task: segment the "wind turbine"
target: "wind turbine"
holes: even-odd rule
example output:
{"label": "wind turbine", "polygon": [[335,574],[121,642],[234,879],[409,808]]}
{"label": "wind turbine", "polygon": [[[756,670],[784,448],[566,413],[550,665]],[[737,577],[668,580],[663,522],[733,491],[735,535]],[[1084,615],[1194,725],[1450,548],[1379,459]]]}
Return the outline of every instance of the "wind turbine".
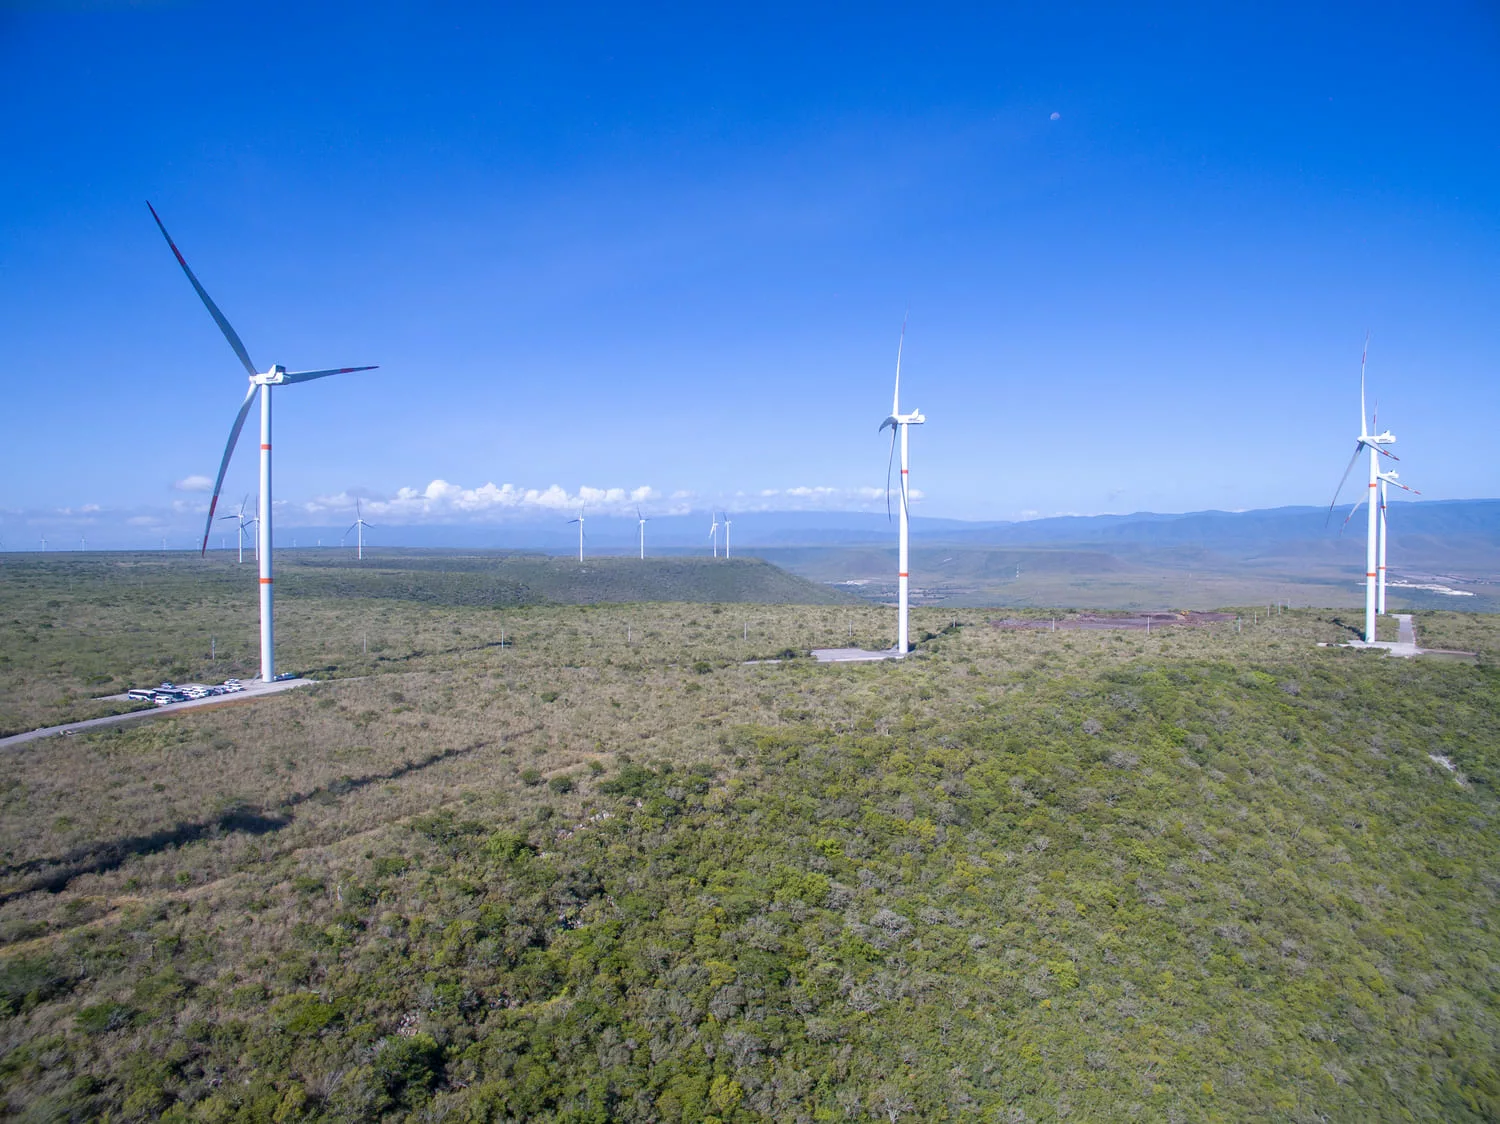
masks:
{"label": "wind turbine", "polygon": [[41,536],[40,540],[41,548],[41,552],[46,552],[46,547],[47,541],[45,536]]}
{"label": "wind turbine", "polygon": [[341,546],[349,531],[357,531],[357,559],[362,561],[362,539],[363,529],[368,526],[372,526],[362,519],[362,514],[359,499],[356,503],[357,518],[341,539]]}
{"label": "wind turbine", "polygon": [[724,556],[727,560],[730,556],[730,530],[732,523],[726,510],[723,514],[724,538]]}
{"label": "wind turbine", "polygon": [[81,535],[80,538],[80,551],[86,551],[86,537]]}
{"label": "wind turbine", "polygon": [[[1365,642],[1372,643],[1376,642],[1378,523],[1379,519],[1376,492],[1380,474],[1378,456],[1385,456],[1395,460],[1399,458],[1380,446],[1395,443],[1396,437],[1388,431],[1381,433],[1370,432],[1376,428],[1373,419],[1367,423],[1365,410],[1366,402],[1365,373],[1369,337],[1367,333],[1361,364],[1360,399],[1360,433],[1353,453],[1329,507],[1329,518],[1341,490],[1361,452],[1367,448],[1369,452],[1369,476],[1367,493],[1360,503],[1368,504],[1366,569]],[[1350,513],[1350,519],[1360,504],[1357,503]]]}
{"label": "wind turbine", "polygon": [[248,493],[239,506],[237,512],[218,517],[221,521],[232,519],[237,521],[238,555],[238,564],[243,564],[243,541],[245,527],[254,522],[245,520],[245,508],[248,498]]}
{"label": "wind turbine", "polygon": [[719,525],[718,513],[713,513],[713,520],[710,532],[710,536],[713,546],[713,557],[718,558],[718,545],[717,536]]}
{"label": "wind turbine", "polygon": [[650,517],[644,517],[641,513],[639,506],[637,510],[638,518],[640,541],[640,558],[644,560],[644,531],[645,523],[650,521]]}
{"label": "wind turbine", "polygon": [[1422,494],[1417,490],[1401,483],[1397,471],[1379,473],[1380,486],[1379,493],[1380,512],[1379,517],[1378,579],[1378,596],[1377,613],[1383,616],[1386,612],[1386,557],[1388,533],[1387,524],[1388,486],[1393,485],[1417,495]]}
{"label": "wind turbine", "polygon": [[898,349],[892,412],[881,424],[880,430],[890,427],[892,431],[891,450],[889,457],[886,495],[889,520],[890,488],[890,471],[896,450],[898,430],[901,455],[900,484],[898,583],[898,636],[895,650],[900,656],[909,652],[909,426],[925,424],[926,418],[915,408],[908,414],[901,414],[899,406],[900,365],[904,341],[905,321],[904,319]]}
{"label": "wind turbine", "polygon": [[568,520],[569,524],[577,522],[579,528],[579,552],[578,559],[580,563],[584,560],[584,522],[585,520],[584,509],[580,506],[580,515],[575,519]]}
{"label": "wind turbine", "polygon": [[271,414],[271,393],[273,386],[306,382],[333,375],[375,369],[371,366],[290,372],[280,365],[271,365],[265,373],[258,372],[240,338],[201,285],[168,233],[159,216],[148,202],[148,208],[182,269],[247,373],[249,380],[249,389],[232,425],[215,482],[200,553],[205,555],[208,536],[225,474],[256,393],[260,392],[260,460],[259,529],[267,548],[259,553],[261,679],[268,682],[275,678],[273,633]]}

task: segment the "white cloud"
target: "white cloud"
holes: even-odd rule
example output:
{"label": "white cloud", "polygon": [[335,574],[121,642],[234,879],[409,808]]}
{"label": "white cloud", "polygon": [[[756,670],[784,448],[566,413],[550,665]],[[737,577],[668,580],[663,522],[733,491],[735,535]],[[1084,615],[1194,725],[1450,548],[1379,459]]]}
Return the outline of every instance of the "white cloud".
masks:
{"label": "white cloud", "polygon": [[[442,522],[467,519],[482,521],[529,514],[551,514],[584,508],[597,513],[625,514],[633,511],[633,505],[658,499],[660,494],[648,484],[634,488],[581,486],[575,494],[556,483],[544,489],[521,488],[509,483],[497,485],[492,482],[470,488],[438,478],[421,488],[405,486],[389,497],[358,496],[365,514],[395,522]],[[310,516],[347,512],[355,506],[356,497],[348,492],[319,497],[300,506]]]}
{"label": "white cloud", "polygon": [[188,492],[210,492],[214,482],[206,476],[194,474],[174,482],[173,486],[174,490]]}
{"label": "white cloud", "polygon": [[[648,485],[631,488],[584,485],[572,492],[557,483],[541,489],[489,482],[473,488],[438,478],[421,487],[406,486],[387,496],[346,491],[294,505],[303,522],[350,514],[358,499],[367,518],[395,523],[503,522],[512,519],[574,513],[582,506],[590,515],[633,515],[637,505],[649,506],[652,514],[667,515],[732,506],[741,511],[808,510],[884,510],[886,492],[882,486],[848,487],[814,485],[729,491],[719,494],[703,494],[688,489],[664,493]],[[911,497],[914,502],[925,498],[920,490],[912,489]]]}

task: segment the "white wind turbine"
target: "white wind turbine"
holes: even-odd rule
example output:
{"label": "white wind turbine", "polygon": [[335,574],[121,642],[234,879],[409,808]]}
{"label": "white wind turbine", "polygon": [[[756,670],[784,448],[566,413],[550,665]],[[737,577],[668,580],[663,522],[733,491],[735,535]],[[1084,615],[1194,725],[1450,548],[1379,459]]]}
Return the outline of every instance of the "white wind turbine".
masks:
{"label": "white wind turbine", "polygon": [[1360,406],[1361,415],[1360,432],[1354,452],[1330,504],[1329,517],[1345,482],[1362,450],[1369,449],[1369,472],[1368,487],[1365,496],[1350,512],[1350,519],[1361,503],[1368,504],[1366,566],[1365,642],[1372,643],[1376,642],[1378,529],[1379,515],[1376,491],[1380,476],[1378,457],[1383,456],[1399,459],[1381,446],[1395,443],[1396,439],[1390,432],[1374,433],[1375,423],[1366,421],[1365,369],[1369,340],[1368,333],[1361,361]]}
{"label": "white wind turbine", "polygon": [[350,531],[357,531],[357,559],[362,561],[363,529],[372,525],[363,520],[360,502],[357,498],[356,505],[356,520],[344,534],[341,538],[341,546]]}
{"label": "white wind turbine", "polygon": [[645,524],[650,521],[650,517],[643,517],[639,506],[637,510],[640,541],[640,558],[644,560],[644,536]]}
{"label": "white wind turbine", "polygon": [[218,517],[220,521],[234,519],[237,523],[238,559],[237,564],[243,564],[243,542],[245,528],[253,522],[245,520],[245,508],[248,501],[248,493],[235,512]]}
{"label": "white wind turbine", "polygon": [[371,366],[290,372],[280,365],[271,365],[265,373],[258,372],[240,338],[201,285],[171,238],[153,207],[148,203],[148,208],[182,269],[249,376],[249,389],[231,428],[214,486],[200,554],[206,554],[206,545],[224,477],[250,408],[259,390],[261,431],[260,452],[259,536],[266,545],[259,553],[260,631],[261,679],[268,682],[275,678],[274,654],[272,548],[271,393],[273,386],[306,382],[333,375],[375,369]]}
{"label": "white wind turbine", "polygon": [[718,529],[720,525],[717,513],[713,513],[713,520],[710,532],[714,558],[718,558],[718,538],[717,540]]}
{"label": "white wind turbine", "polygon": [[1401,483],[1397,471],[1388,471],[1379,474],[1380,485],[1379,494],[1380,511],[1379,515],[1378,582],[1378,596],[1377,613],[1383,616],[1386,612],[1386,557],[1388,533],[1387,524],[1388,486],[1393,485],[1417,495],[1422,494],[1417,490]]}
{"label": "white wind turbine", "polygon": [[568,524],[577,523],[579,528],[579,546],[578,559],[580,563],[584,560],[584,524],[585,520],[584,509],[580,506],[580,513],[577,518],[568,520]]}
{"label": "white wind turbine", "polygon": [[915,408],[908,414],[901,414],[899,406],[899,388],[901,359],[904,342],[904,320],[898,350],[892,412],[881,424],[880,430],[890,427],[892,431],[891,453],[888,458],[887,501],[889,518],[890,489],[889,484],[891,465],[894,459],[898,430],[901,456],[900,481],[898,584],[898,635],[895,651],[903,656],[909,649],[909,426],[925,423],[925,417]]}
{"label": "white wind turbine", "polygon": [[724,556],[727,560],[730,556],[730,531],[732,523],[726,510],[723,514],[724,538]]}

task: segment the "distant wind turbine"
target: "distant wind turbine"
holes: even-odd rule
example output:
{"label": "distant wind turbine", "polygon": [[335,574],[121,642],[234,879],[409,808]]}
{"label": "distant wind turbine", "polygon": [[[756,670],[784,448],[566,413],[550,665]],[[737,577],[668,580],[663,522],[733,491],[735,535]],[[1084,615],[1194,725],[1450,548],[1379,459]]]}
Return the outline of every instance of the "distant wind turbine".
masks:
{"label": "distant wind turbine", "polygon": [[1395,443],[1396,439],[1390,432],[1374,433],[1375,423],[1366,421],[1366,396],[1365,371],[1369,338],[1367,333],[1361,364],[1360,383],[1360,430],[1355,449],[1329,507],[1329,518],[1343,486],[1362,450],[1369,450],[1369,473],[1368,488],[1364,498],[1351,509],[1350,519],[1361,503],[1367,504],[1367,521],[1365,641],[1372,644],[1376,640],[1377,592],[1377,542],[1379,513],[1377,509],[1376,490],[1380,475],[1378,456],[1400,459],[1380,446]]}
{"label": "distant wind turbine", "polygon": [[637,510],[638,518],[640,541],[640,558],[644,560],[644,536],[645,524],[650,521],[650,517],[643,517],[639,506]]}
{"label": "distant wind turbine", "polygon": [[44,535],[40,538],[41,550],[42,552],[46,552],[47,541]]}
{"label": "distant wind turbine", "polygon": [[237,524],[238,552],[238,564],[243,564],[243,542],[245,528],[256,521],[252,520],[247,521],[245,517],[245,508],[249,498],[247,493],[236,512],[217,517],[221,520],[236,520]]}
{"label": "distant wind turbine", "polygon": [[80,538],[80,551],[86,551],[86,537],[81,535]]}
{"label": "distant wind turbine", "polygon": [[909,426],[925,423],[925,417],[915,408],[908,414],[902,415],[899,406],[900,369],[906,323],[904,319],[899,341],[892,412],[881,424],[880,430],[890,427],[892,431],[891,450],[888,459],[888,471],[886,495],[889,520],[890,490],[890,472],[896,449],[898,430],[901,456],[900,479],[898,578],[898,636],[895,651],[903,656],[909,649]]}
{"label": "distant wind turbine", "polygon": [[148,208],[182,269],[244,368],[249,378],[249,388],[231,428],[214,486],[200,554],[206,554],[207,540],[225,474],[247,416],[258,390],[260,394],[260,466],[259,525],[266,549],[259,552],[261,678],[268,682],[275,678],[273,621],[272,529],[271,394],[273,386],[307,382],[333,375],[375,369],[369,366],[290,372],[280,365],[271,365],[265,373],[258,372],[240,338],[201,285],[171,238],[153,207]]}
{"label": "distant wind turbine", "polygon": [[341,546],[350,531],[357,531],[357,559],[362,561],[362,543],[363,529],[372,525],[363,520],[359,499],[356,503],[357,518],[341,539]]}
{"label": "distant wind turbine", "polygon": [[723,514],[724,536],[724,556],[727,560],[730,556],[730,530],[732,523],[726,510]]}
{"label": "distant wind turbine", "polygon": [[575,519],[568,520],[568,524],[577,523],[579,527],[579,548],[578,559],[580,563],[584,560],[584,522],[585,520],[584,509],[580,506],[580,515]]}
{"label": "distant wind turbine", "polygon": [[710,534],[713,550],[713,557],[718,558],[718,542],[717,537],[719,525],[718,513],[713,513],[713,521],[711,527]]}

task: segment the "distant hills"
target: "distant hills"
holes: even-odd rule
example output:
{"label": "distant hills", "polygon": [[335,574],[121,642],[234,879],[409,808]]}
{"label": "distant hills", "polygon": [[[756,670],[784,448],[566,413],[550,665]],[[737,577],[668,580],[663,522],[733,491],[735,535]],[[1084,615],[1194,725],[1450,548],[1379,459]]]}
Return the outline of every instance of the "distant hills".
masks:
{"label": "distant hills", "polygon": [[[927,604],[1100,608],[1210,608],[1281,601],[1322,606],[1357,605],[1364,566],[1364,514],[1343,526],[1348,509],[1296,506],[1236,512],[1138,513],[981,522],[913,516],[912,567],[915,600]],[[664,565],[632,569],[624,565],[639,550],[639,527],[634,517],[588,515],[585,570],[561,564],[577,551],[577,531],[563,516],[495,524],[380,525],[366,538],[366,554],[434,550],[420,580],[440,586],[457,553],[494,558],[496,552],[526,552],[533,560],[494,571],[495,596],[503,602],[511,585],[525,586],[524,600],[710,600],[800,603],[852,595],[883,602],[894,597],[896,531],[883,512],[731,512],[733,560],[763,559],[785,570],[701,571]],[[1392,502],[1390,564],[1392,608],[1440,608],[1500,612],[1500,500]],[[712,559],[708,512],[652,516],[645,530],[648,560]],[[318,553],[341,559],[354,551],[338,549],[343,527],[283,526],[277,535],[280,566],[306,560],[312,573]],[[414,554],[399,566],[414,583],[422,566]]]}

